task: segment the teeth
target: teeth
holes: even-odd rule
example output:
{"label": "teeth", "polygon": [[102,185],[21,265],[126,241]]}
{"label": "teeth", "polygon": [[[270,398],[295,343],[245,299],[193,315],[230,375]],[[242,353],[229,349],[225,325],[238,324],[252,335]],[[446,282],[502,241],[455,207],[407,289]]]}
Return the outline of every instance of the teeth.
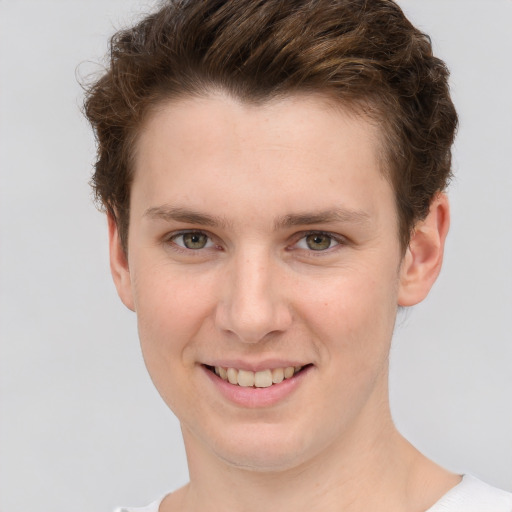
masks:
{"label": "teeth", "polygon": [[246,387],[251,387],[254,385],[255,379],[255,375],[253,371],[238,370],[238,382],[239,386]]}
{"label": "teeth", "polygon": [[273,383],[279,383],[283,381],[284,379],[284,369],[282,368],[277,368],[272,370],[272,379]]}
{"label": "teeth", "polygon": [[255,372],[233,368],[214,367],[214,370],[217,375],[224,380],[234,385],[238,385],[242,387],[255,387],[260,388],[269,387],[275,384],[279,384],[285,379],[289,379],[296,373],[302,369],[302,366],[290,366],[288,367],[271,369]]}
{"label": "teeth", "polygon": [[288,367],[284,369],[284,375],[285,379],[291,378],[294,374],[295,372],[295,368],[293,367]]}
{"label": "teeth", "polygon": [[238,384],[238,372],[236,369],[232,368],[228,368],[227,371],[227,377],[228,381],[232,384]]}
{"label": "teeth", "polygon": [[255,387],[259,387],[260,388],[265,387],[269,387],[273,384],[272,375],[272,371],[270,370],[266,370],[264,371],[260,371],[255,373],[254,376],[254,383]]}

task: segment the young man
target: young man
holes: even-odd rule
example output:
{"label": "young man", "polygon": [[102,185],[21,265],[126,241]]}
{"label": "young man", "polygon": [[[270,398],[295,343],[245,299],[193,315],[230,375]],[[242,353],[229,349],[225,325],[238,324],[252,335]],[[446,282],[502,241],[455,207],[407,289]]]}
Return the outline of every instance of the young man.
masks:
{"label": "young man", "polygon": [[180,420],[189,464],[190,483],[147,508],[152,511],[259,510],[262,506],[281,510],[364,511],[512,511],[512,496],[468,477],[452,474],[425,458],[398,433],[391,419],[388,397],[388,357],[397,308],[416,304],[426,297],[440,270],[449,222],[449,204],[443,192],[450,177],[450,150],[457,123],[444,64],[432,54],[429,39],[412,26],[393,2],[387,0],[361,1],[171,1],[136,26],[113,36],[110,69],[89,91],[85,109],[98,137],[98,158],[93,186],[108,215],[112,274],[122,302],[136,313],[145,362],[159,393]]}

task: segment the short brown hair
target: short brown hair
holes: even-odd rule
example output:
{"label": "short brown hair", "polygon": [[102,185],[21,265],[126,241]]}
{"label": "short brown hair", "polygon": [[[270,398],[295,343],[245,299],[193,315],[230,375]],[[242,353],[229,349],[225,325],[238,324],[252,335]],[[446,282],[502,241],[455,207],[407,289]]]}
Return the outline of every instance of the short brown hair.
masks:
{"label": "short brown hair", "polygon": [[143,120],[154,106],[168,99],[207,94],[214,89],[221,89],[245,101],[258,102],[295,93],[323,93],[373,119],[380,125],[383,138],[385,171],[395,191],[401,244],[405,251],[415,224],[427,215],[432,198],[447,186],[451,173],[451,149],[457,124],[457,116],[449,93],[447,68],[441,60],[433,56],[430,39],[411,24],[392,0],[167,0],[160,9],[131,28],[117,32],[110,41],[110,63],[107,72],[87,89],[84,110],[97,136],[98,154],[92,184],[98,201],[116,220],[125,252],[127,248],[133,149]]}

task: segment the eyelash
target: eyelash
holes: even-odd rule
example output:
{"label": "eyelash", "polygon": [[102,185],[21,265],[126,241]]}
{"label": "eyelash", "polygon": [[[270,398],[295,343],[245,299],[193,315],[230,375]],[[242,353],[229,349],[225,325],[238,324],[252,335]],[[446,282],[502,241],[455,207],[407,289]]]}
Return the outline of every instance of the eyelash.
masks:
{"label": "eyelash", "polygon": [[315,257],[319,257],[328,253],[330,253],[338,247],[342,246],[347,244],[347,240],[340,235],[324,231],[314,230],[303,232],[298,234],[294,243],[290,250],[295,250],[298,243],[303,240],[312,235],[323,236],[328,237],[331,241],[336,243],[333,247],[332,245],[324,250],[316,250],[303,248],[299,248],[299,249],[307,252],[310,256]]}
{"label": "eyelash", "polygon": [[[189,255],[198,255],[204,249],[210,249],[213,247],[207,247],[196,249],[191,249],[180,245],[175,242],[175,240],[188,234],[194,235],[195,234],[199,235],[203,235],[207,237],[207,245],[209,242],[215,245],[213,238],[209,233],[201,230],[186,230],[175,233],[173,233],[164,240],[165,243],[170,246],[174,250],[181,253]],[[215,247],[218,248],[219,246]]]}
{"label": "eyelash", "polygon": [[[339,235],[328,232],[315,230],[298,233],[294,238],[295,240],[291,246],[287,247],[288,251],[298,250],[305,251],[313,257],[318,257],[330,252],[340,246],[346,245],[347,241],[345,238]],[[220,245],[215,245],[212,235],[205,231],[199,230],[185,230],[170,235],[163,241],[175,251],[190,255],[197,255],[205,249],[219,249]],[[216,247],[207,247],[195,249],[191,249],[183,246],[176,243],[175,240],[188,234],[194,234],[207,236],[208,241],[206,242],[212,244]],[[312,235],[323,236],[330,238],[329,239],[336,244],[323,250],[318,250],[296,247],[299,242]]]}

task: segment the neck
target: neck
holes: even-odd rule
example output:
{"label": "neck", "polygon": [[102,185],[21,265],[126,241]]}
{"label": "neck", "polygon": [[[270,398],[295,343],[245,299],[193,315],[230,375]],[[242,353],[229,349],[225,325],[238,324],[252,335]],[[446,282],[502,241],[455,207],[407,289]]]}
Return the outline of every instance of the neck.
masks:
{"label": "neck", "polygon": [[234,510],[245,512],[261,512],[262,507],[270,507],[274,510],[293,510],[297,512],[309,512],[316,509],[325,512],[365,512],[372,510],[399,512],[427,510],[446,492],[460,481],[460,477],[447,472],[430,461],[413,448],[397,431],[391,419],[387,400],[382,400],[379,407],[368,408],[371,414],[362,414],[356,423],[344,432],[344,436],[314,456],[292,467],[275,470],[257,470],[238,467],[221,459],[184,427],[183,431],[190,473],[190,483],[179,491],[169,496],[162,505],[161,512],[180,510],[188,512]]}
{"label": "neck", "polygon": [[[329,453],[320,453],[316,459],[290,469],[278,471],[255,471],[223,465],[215,472],[198,469],[191,472],[191,481],[188,492],[190,503],[195,505],[187,510],[238,510],[246,512],[260,512],[263,506],[270,506],[274,510],[293,510],[297,512],[320,510],[327,512],[341,510],[345,511],[380,510],[381,500],[371,506],[374,494],[383,495],[377,490],[397,487],[390,480],[402,481],[406,479],[408,463],[401,465],[396,459],[396,449],[392,450],[390,446],[400,444],[398,439],[391,440],[387,446],[380,444],[352,450],[343,457],[337,456],[331,446]],[[217,501],[217,507],[212,505]]]}

